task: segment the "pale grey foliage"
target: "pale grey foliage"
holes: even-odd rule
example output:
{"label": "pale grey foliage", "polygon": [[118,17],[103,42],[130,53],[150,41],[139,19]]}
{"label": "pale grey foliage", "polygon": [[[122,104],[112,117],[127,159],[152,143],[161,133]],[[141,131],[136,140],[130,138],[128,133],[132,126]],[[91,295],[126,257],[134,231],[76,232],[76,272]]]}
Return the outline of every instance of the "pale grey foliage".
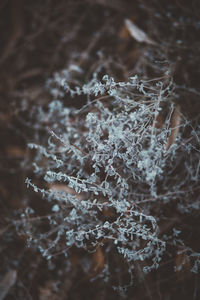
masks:
{"label": "pale grey foliage", "polygon": [[[151,80],[139,80],[137,76],[129,78],[127,82],[117,82],[106,75],[101,81],[97,80],[97,73],[88,84],[71,89],[69,82],[69,71],[65,71],[60,74],[56,74],[53,81],[58,86],[53,88],[52,94],[57,97],[61,94],[61,90],[67,92],[72,96],[88,95],[89,99],[88,103],[79,110],[65,108],[61,101],[55,100],[49,105],[48,110],[44,114],[50,128],[47,146],[41,146],[33,143],[29,144],[29,148],[38,150],[34,163],[35,172],[44,177],[47,189],[37,187],[30,179],[26,180],[27,186],[31,186],[35,192],[41,192],[52,204],[52,213],[48,218],[51,229],[45,233],[36,235],[34,239],[43,255],[49,258],[63,249],[59,244],[60,239],[64,244],[64,249],[72,246],[81,247],[87,249],[89,245],[95,247],[99,245],[111,245],[131,263],[138,260],[146,262],[145,272],[158,267],[169,240],[163,239],[159,232],[159,222],[162,218],[162,213],[157,213],[155,209],[156,205],[164,205],[170,201],[177,203],[177,209],[184,211],[195,208],[196,202],[187,204],[183,197],[198,185],[199,173],[193,166],[198,166],[199,153],[197,149],[199,145],[198,137],[193,136],[195,141],[185,142],[184,137],[184,128],[188,121],[183,118],[178,137],[172,146],[167,151],[165,146],[172,129],[170,125],[170,116],[174,108],[175,95],[173,91],[173,85],[169,80],[167,84]],[[161,111],[166,118],[160,128],[153,126],[156,117]],[[174,170],[178,170],[180,175],[174,175]],[[52,81],[48,81],[48,86],[51,87]],[[81,69],[74,69],[80,73]],[[189,157],[192,152],[192,161]],[[181,161],[185,156],[185,162]],[[190,187],[188,191],[188,182]]]}

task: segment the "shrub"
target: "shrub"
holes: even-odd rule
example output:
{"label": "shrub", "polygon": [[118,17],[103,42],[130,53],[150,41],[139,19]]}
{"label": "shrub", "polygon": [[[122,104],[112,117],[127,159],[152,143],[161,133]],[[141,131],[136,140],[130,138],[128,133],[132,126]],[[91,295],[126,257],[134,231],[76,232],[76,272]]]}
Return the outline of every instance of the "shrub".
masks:
{"label": "shrub", "polygon": [[140,79],[136,76],[129,78],[127,82],[117,82],[106,75],[99,81],[96,73],[89,83],[72,88],[68,82],[68,71],[57,73],[54,79],[47,83],[55,98],[66,94],[77,99],[85,95],[89,98],[87,104],[80,109],[66,108],[61,101],[55,99],[51,102],[46,110],[40,109],[39,119],[46,120],[46,125],[49,129],[49,137],[46,144],[42,145],[34,143],[29,144],[29,148],[37,150],[33,163],[35,172],[39,178],[44,177],[45,188],[39,187],[27,178],[26,181],[27,187],[32,187],[35,192],[40,192],[50,203],[52,212],[45,217],[49,228],[40,232],[38,228],[30,219],[36,219],[40,224],[43,218],[26,216],[34,212],[27,209],[23,217],[24,230],[28,233],[30,242],[38,246],[43,256],[49,259],[59,253],[67,253],[72,246],[92,251],[102,246],[109,251],[115,248],[132,267],[136,261],[142,261],[144,272],[157,268],[168,246],[171,245],[187,253],[187,257],[195,262],[192,270],[198,272],[199,254],[194,252],[183,243],[181,232],[174,228],[171,234],[163,234],[160,224],[167,219],[167,207],[171,207],[178,212],[184,214],[199,207],[192,193],[198,188],[199,174],[199,135],[199,126],[194,127],[182,116],[177,104],[177,97],[174,84],[167,76],[163,77],[163,81]]}

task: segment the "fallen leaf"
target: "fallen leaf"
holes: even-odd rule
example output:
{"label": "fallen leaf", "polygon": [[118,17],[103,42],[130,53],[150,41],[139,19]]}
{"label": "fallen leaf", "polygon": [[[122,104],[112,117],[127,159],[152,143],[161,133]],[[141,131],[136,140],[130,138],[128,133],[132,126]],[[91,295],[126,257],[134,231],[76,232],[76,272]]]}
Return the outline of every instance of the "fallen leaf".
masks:
{"label": "fallen leaf", "polygon": [[173,144],[174,144],[176,139],[178,135],[181,122],[181,119],[180,108],[177,104],[176,107],[175,107],[171,117],[170,124],[171,134],[168,139],[166,146],[165,147],[167,151],[171,146]]}
{"label": "fallen leaf", "polygon": [[92,264],[90,272],[90,277],[92,277],[96,275],[101,272],[104,268],[105,262],[105,258],[103,254],[102,248],[103,247],[99,246],[93,256],[92,260]]}
{"label": "fallen leaf", "polygon": [[128,30],[131,35],[137,42],[142,43],[142,42],[152,45],[156,45],[156,44],[153,40],[149,38],[147,34],[137,26],[131,21],[129,19],[125,19],[125,23]]}
{"label": "fallen leaf", "polygon": [[61,191],[61,192],[63,191],[69,194],[74,195],[78,198],[76,199],[81,199],[79,200],[83,199],[83,195],[84,194],[75,192],[75,190],[71,188],[66,185],[60,184],[52,184],[54,185],[50,185],[50,189],[53,191]]}
{"label": "fallen leaf", "polygon": [[155,117],[155,119],[154,119],[152,127],[157,129],[161,129],[163,127],[164,121],[163,117],[161,112],[159,112]]}

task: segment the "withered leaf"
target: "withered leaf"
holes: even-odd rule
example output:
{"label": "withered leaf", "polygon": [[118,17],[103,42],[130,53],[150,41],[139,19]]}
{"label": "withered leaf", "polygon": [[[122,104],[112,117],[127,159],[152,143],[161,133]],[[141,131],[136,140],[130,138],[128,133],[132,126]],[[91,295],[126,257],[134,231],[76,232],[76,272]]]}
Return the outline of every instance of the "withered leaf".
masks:
{"label": "withered leaf", "polygon": [[93,256],[91,269],[90,274],[91,277],[94,276],[102,271],[104,267],[105,263],[105,259],[102,249],[103,248],[99,246]]}
{"label": "withered leaf", "polygon": [[136,25],[130,20],[129,19],[125,19],[125,23],[128,30],[131,35],[137,42],[142,43],[142,42],[152,45],[156,45],[156,44],[153,40],[149,38],[147,34]]}
{"label": "withered leaf", "polygon": [[174,144],[176,139],[178,135],[181,122],[180,106],[176,105],[173,112],[171,117],[170,124],[171,134],[168,139],[166,146],[165,147],[167,151],[171,146],[173,144]]}

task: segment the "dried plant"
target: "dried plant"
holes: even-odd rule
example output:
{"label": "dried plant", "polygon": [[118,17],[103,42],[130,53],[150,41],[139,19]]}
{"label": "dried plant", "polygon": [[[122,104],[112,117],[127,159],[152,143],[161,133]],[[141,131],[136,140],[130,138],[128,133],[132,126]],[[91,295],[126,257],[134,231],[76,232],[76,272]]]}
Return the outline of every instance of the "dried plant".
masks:
{"label": "dried plant", "polygon": [[[44,178],[46,188],[39,187],[27,178],[26,183],[28,187],[32,187],[35,192],[40,192],[49,202],[53,212],[44,217],[49,229],[44,232],[39,232],[36,224],[42,224],[43,218],[31,216],[35,212],[28,208],[23,216],[23,227],[31,242],[39,247],[42,255],[50,259],[60,253],[67,253],[72,246],[94,251],[101,246],[110,251],[114,248],[120,253],[129,264],[131,271],[136,261],[143,261],[143,271],[147,272],[158,267],[164,253],[169,244],[186,252],[188,260],[193,261],[194,265],[192,270],[197,272],[199,261],[199,254],[192,251],[179,236],[181,232],[174,227],[171,235],[163,234],[160,224],[165,218],[165,207],[171,205],[180,213],[186,213],[191,209],[196,209],[196,203],[191,195],[198,188],[199,172],[198,127],[189,139],[186,133],[191,126],[181,113],[176,104],[176,96],[173,83],[169,80],[158,81],[140,79],[136,76],[129,78],[127,82],[117,82],[106,75],[102,80],[97,80],[97,73],[85,86],[78,85],[73,89],[69,84],[69,71],[65,70],[55,75],[54,79],[48,81],[48,86],[54,97],[66,93],[71,97],[79,97],[88,96],[88,103],[80,109],[70,108],[65,108],[61,101],[53,100],[45,111],[40,108],[37,121],[42,120],[47,124],[48,144],[42,145],[31,143],[28,147],[36,150],[33,166],[37,175]],[[81,72],[77,67],[76,72]]]}

